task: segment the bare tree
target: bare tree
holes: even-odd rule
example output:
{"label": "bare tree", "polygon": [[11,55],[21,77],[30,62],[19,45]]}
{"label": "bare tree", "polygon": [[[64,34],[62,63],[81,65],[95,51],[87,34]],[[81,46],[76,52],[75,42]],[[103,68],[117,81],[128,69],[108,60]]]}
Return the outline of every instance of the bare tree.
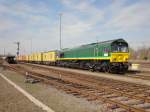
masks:
{"label": "bare tree", "polygon": [[138,59],[139,60],[150,60],[150,48],[143,46],[141,47],[136,50],[132,48],[130,48],[130,58],[134,60]]}

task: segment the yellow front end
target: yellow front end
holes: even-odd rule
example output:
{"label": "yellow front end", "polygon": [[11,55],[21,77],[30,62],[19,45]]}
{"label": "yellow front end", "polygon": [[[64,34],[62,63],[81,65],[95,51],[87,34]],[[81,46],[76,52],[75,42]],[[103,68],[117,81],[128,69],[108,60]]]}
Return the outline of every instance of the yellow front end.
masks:
{"label": "yellow front end", "polygon": [[129,53],[111,53],[111,57],[110,62],[128,62],[129,58]]}

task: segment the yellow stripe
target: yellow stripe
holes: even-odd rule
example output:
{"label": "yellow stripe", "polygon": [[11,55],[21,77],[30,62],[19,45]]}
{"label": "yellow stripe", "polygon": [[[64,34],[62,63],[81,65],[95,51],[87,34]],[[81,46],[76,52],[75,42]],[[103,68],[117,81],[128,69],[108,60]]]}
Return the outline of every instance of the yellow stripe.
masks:
{"label": "yellow stripe", "polygon": [[115,55],[113,54],[118,55],[129,55],[129,53],[119,52],[113,52],[115,53],[111,53],[111,55]]}

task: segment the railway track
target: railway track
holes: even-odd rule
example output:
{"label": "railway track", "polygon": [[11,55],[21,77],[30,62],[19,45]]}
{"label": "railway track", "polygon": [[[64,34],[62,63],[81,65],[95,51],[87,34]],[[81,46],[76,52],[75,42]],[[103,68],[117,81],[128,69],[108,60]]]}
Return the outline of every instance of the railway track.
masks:
{"label": "railway track", "polygon": [[103,78],[91,76],[87,76],[80,74],[75,73],[66,71],[58,70],[42,67],[35,66],[31,65],[26,65],[21,64],[17,65],[12,65],[6,66],[13,70],[22,74],[26,74],[24,73],[26,72],[30,73],[30,77],[37,79],[38,79],[53,86],[58,89],[62,90],[69,94],[71,94],[77,97],[80,97],[85,98],[90,101],[95,101],[106,106],[111,110],[117,112],[149,112],[150,110],[150,88],[149,86],[141,85],[119,81]]}
{"label": "railway track", "polygon": [[150,68],[150,61],[129,61],[132,63],[140,64],[140,67],[145,68]]}
{"label": "railway track", "polygon": [[146,80],[150,80],[150,62],[148,61],[131,61],[131,63],[134,63],[139,64],[139,71],[129,71],[126,76],[135,78],[140,79]]}
{"label": "railway track", "polygon": [[[148,71],[135,71],[129,70],[127,74],[123,75],[123,76],[127,77],[138,78],[136,79],[150,80],[150,72]],[[39,65],[26,63],[21,63],[24,64],[25,64],[29,66],[33,66],[33,65],[40,68],[42,67],[43,69],[47,69],[48,67],[43,66]],[[113,74],[111,75],[116,75],[114,74]],[[118,75],[118,74],[117,73],[117,75]]]}
{"label": "railway track", "polygon": [[128,74],[125,76],[130,77],[140,79],[146,80],[150,80],[150,74],[148,73],[144,73],[140,74],[142,73],[139,73],[135,74]]}

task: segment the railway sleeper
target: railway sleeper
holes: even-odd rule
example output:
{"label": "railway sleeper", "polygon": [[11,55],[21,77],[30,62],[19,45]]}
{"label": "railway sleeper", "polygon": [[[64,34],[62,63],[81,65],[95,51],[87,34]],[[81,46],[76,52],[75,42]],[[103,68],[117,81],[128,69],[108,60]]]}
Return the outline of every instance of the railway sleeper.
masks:
{"label": "railway sleeper", "polygon": [[135,105],[133,106],[137,108],[150,109],[150,103],[144,103],[142,104]]}
{"label": "railway sleeper", "polygon": [[79,96],[81,94],[78,92],[72,92],[71,94],[75,96]]}
{"label": "railway sleeper", "polygon": [[127,112],[127,110],[122,108],[117,108],[113,110],[116,112]]}
{"label": "railway sleeper", "polygon": [[113,100],[117,100],[122,101],[126,101],[130,98],[123,96],[118,96],[120,97],[112,98],[110,99]]}
{"label": "railway sleeper", "polygon": [[84,98],[88,97],[90,95],[86,94],[81,94],[80,96]]}
{"label": "railway sleeper", "polygon": [[109,95],[111,93],[101,92],[103,93],[98,93],[97,95],[105,97],[103,96],[105,95]]}
{"label": "railway sleeper", "polygon": [[104,97],[109,98],[112,99],[110,98],[115,98],[119,96],[115,94],[109,94],[111,95],[105,95]]}
{"label": "railway sleeper", "polygon": [[136,105],[145,103],[141,100],[132,99],[125,101],[120,101],[123,103],[129,105]]}
{"label": "railway sleeper", "polygon": [[96,96],[91,97],[87,98],[88,101],[93,101],[97,100],[98,97]]}
{"label": "railway sleeper", "polygon": [[116,103],[107,103],[106,101],[105,106],[109,109],[114,110],[120,108]]}
{"label": "railway sleeper", "polygon": [[28,78],[30,79],[26,79],[25,82],[25,83],[29,83],[34,84],[40,82],[40,80],[32,78]]}

